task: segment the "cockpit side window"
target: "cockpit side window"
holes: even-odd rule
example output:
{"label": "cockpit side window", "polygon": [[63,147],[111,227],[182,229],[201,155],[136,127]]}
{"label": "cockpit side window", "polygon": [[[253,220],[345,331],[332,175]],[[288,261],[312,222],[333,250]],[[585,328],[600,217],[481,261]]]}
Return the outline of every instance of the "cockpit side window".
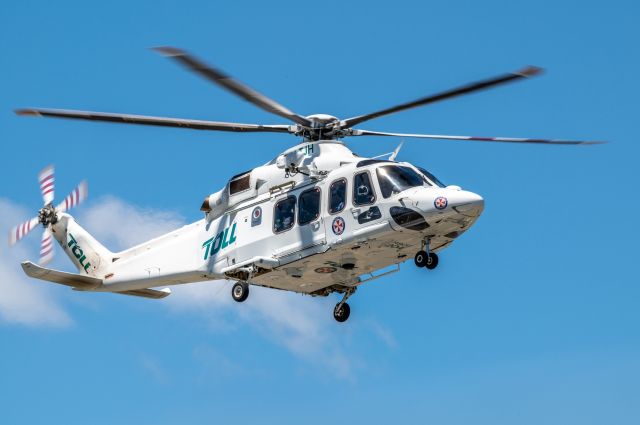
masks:
{"label": "cockpit side window", "polygon": [[296,196],[290,196],[278,202],[277,202],[274,208],[274,222],[273,227],[274,233],[279,233],[291,229],[295,223],[295,218]]}
{"label": "cockpit side window", "polygon": [[376,170],[381,191],[384,198],[388,198],[392,195],[396,194],[413,187],[421,186],[425,183],[423,179],[417,172],[410,168],[405,166],[397,166],[384,166],[380,167]]}
{"label": "cockpit side window", "polygon": [[353,199],[354,205],[369,205],[375,203],[375,193],[371,181],[369,173],[365,171],[357,174],[354,177],[354,186],[353,193],[354,191]]}
{"label": "cockpit side window", "polygon": [[340,212],[345,209],[346,203],[347,181],[344,177],[331,183],[329,191],[329,214],[335,214]]}
{"label": "cockpit side window", "polygon": [[298,208],[298,221],[301,226],[315,221],[320,216],[320,204],[321,194],[319,188],[317,187],[304,191],[299,195]]}
{"label": "cockpit side window", "polygon": [[425,181],[429,182],[429,181],[438,186],[442,188],[446,187],[447,186],[438,179],[431,173],[425,169],[421,167],[415,167],[426,177]]}

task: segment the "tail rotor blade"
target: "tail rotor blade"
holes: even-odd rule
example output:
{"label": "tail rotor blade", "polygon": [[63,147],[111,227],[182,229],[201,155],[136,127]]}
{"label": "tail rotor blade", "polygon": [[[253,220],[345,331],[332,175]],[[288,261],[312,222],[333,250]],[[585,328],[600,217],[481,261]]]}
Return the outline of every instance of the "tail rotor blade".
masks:
{"label": "tail rotor blade", "polygon": [[41,245],[40,252],[40,258],[39,265],[45,265],[50,262],[53,258],[54,254],[54,247],[53,238],[49,230],[50,229],[45,229],[42,235]]}
{"label": "tail rotor blade", "polygon": [[55,209],[60,212],[64,212],[78,205],[83,202],[86,198],[88,194],[88,186],[86,181],[82,181]]}
{"label": "tail rotor blade", "polygon": [[39,221],[39,217],[35,217],[13,228],[12,228],[9,234],[9,245],[12,246],[28,234],[32,230],[38,225]]}
{"label": "tail rotor blade", "polygon": [[54,198],[54,169],[53,165],[49,165],[42,170],[39,174],[39,178],[40,188],[42,194],[44,205],[47,205],[53,202]]}

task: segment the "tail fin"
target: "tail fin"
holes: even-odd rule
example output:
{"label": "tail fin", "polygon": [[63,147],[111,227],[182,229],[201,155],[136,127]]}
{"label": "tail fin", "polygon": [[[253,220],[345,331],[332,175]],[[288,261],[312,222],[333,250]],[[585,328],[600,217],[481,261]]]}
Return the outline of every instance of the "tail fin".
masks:
{"label": "tail fin", "polygon": [[73,217],[65,213],[59,213],[57,222],[51,226],[51,232],[74,264],[78,269],[79,273],[94,277],[102,278],[109,268],[112,262],[113,254],[92,236],[75,221]]}

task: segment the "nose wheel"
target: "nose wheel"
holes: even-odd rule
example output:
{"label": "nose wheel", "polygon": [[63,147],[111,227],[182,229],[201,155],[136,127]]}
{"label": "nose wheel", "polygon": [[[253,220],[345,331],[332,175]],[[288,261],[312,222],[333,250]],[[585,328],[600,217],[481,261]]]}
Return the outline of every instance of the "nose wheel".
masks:
{"label": "nose wheel", "polygon": [[232,297],[236,302],[242,302],[246,300],[249,295],[249,286],[247,282],[236,282],[233,286],[231,291]]}
{"label": "nose wheel", "polygon": [[433,253],[429,253],[421,250],[415,256],[414,261],[417,267],[425,267],[430,270],[436,268],[439,260],[437,254]]}

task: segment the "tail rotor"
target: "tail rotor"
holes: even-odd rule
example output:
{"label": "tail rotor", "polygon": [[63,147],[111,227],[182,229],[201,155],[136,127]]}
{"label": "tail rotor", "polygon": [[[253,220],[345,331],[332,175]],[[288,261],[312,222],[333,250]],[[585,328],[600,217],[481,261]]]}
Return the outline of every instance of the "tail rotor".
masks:
{"label": "tail rotor", "polygon": [[39,264],[44,265],[52,260],[54,253],[54,244],[53,237],[50,230],[51,226],[57,222],[58,218],[58,213],[62,213],[67,211],[83,202],[88,195],[88,186],[86,181],[81,182],[61,203],[54,207],[53,203],[54,199],[55,180],[54,175],[54,167],[50,164],[39,173],[39,182],[44,205],[38,212],[38,216],[26,221],[11,229],[9,236],[9,245],[13,246],[41,223],[44,228],[41,240]]}
{"label": "tail rotor", "polygon": [[40,221],[38,216],[31,219],[23,223],[18,225],[11,229],[9,236],[9,245],[13,245],[20,240],[35,228]]}
{"label": "tail rotor", "polygon": [[42,170],[39,174],[40,189],[42,194],[43,200],[43,205],[47,205],[52,203],[54,199],[54,191],[55,185],[54,172],[54,168],[51,164]]}
{"label": "tail rotor", "polygon": [[42,235],[39,264],[44,265],[48,263],[53,259],[54,253],[53,238],[49,229],[46,227]]}
{"label": "tail rotor", "polygon": [[84,201],[88,195],[88,186],[86,181],[82,181],[61,203],[56,206],[55,210],[58,212],[65,212],[74,207],[78,205]]}

